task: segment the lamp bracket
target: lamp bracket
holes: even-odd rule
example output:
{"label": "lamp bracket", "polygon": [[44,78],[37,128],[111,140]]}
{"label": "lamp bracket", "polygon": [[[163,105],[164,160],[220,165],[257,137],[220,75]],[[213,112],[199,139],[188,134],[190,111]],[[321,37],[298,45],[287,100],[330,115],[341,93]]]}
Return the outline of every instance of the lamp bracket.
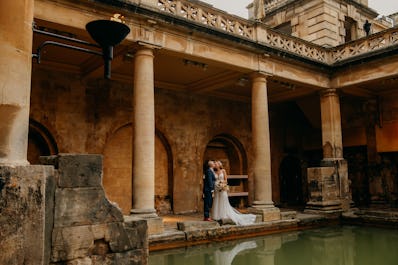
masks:
{"label": "lamp bracket", "polygon": [[[32,58],[36,58],[37,62],[37,63],[41,64],[41,59],[42,51],[45,47],[51,45],[70,49],[101,56],[104,54],[100,51],[90,49],[72,45],[58,42],[56,41],[45,41],[41,44],[40,44],[35,53],[32,54]],[[33,32],[36,33],[68,41],[92,47],[101,48],[101,46],[78,39],[65,36],[58,34],[45,31],[33,28]]]}

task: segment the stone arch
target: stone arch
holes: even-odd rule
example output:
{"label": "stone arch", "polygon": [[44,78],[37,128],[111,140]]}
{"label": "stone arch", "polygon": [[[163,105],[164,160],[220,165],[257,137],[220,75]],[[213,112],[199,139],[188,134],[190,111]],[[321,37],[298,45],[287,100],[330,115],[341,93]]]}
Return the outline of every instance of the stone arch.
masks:
{"label": "stone arch", "polygon": [[58,153],[58,147],[54,138],[46,127],[40,123],[30,118],[29,123],[28,146],[28,151],[27,155],[28,161],[32,164],[40,164],[39,157],[44,156],[54,155]]}
{"label": "stone arch", "polygon": [[174,184],[173,175],[173,157],[170,145],[165,136],[158,129],[155,132],[156,137],[155,140],[155,207],[158,213],[164,214],[172,212],[173,208],[173,190]]}
{"label": "stone arch", "polygon": [[[248,167],[248,163],[246,153],[243,146],[237,138],[227,134],[216,135],[207,145],[204,156],[204,161],[209,160],[220,160],[224,165],[227,172],[231,177],[228,181],[230,187],[229,198],[231,205],[235,207],[242,208],[247,206],[249,202],[249,198]],[[235,175],[233,179],[231,175]]]}
{"label": "stone arch", "polygon": [[[132,188],[133,179],[132,174],[132,163],[133,159],[132,148],[132,124],[128,123],[120,127],[108,136],[103,153],[104,157],[104,165],[103,184],[107,195],[110,200],[116,202],[122,210],[124,214],[129,214],[132,206],[133,189]],[[173,170],[171,149],[165,137],[160,131],[156,130],[155,137],[155,206],[159,213],[167,213],[172,210]]]}
{"label": "stone arch", "polygon": [[132,166],[131,168],[132,160],[132,127],[130,123],[120,127],[108,136],[105,145],[103,153],[103,185],[108,199],[118,204],[124,214],[129,214],[132,206]]}
{"label": "stone arch", "polygon": [[204,161],[211,159],[217,159],[222,161],[227,171],[231,175],[246,175],[248,170],[247,162],[247,158],[245,150],[243,146],[237,138],[228,134],[218,134],[207,144],[204,156]]}

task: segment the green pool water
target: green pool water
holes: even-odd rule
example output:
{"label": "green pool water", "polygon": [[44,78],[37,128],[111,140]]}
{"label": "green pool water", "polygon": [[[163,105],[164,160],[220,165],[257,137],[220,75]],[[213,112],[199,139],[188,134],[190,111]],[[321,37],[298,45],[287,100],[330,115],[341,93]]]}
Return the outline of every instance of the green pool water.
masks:
{"label": "green pool water", "polygon": [[347,226],[341,227],[334,227],[277,234],[240,241],[231,241],[218,243],[150,253],[149,265],[250,265],[373,265],[398,265],[398,230],[392,230],[376,228]]}

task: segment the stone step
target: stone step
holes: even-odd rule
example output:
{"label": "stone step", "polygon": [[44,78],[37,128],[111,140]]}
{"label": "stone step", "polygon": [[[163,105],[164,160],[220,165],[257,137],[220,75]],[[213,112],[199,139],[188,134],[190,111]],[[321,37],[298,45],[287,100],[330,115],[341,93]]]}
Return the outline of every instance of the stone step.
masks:
{"label": "stone step", "polygon": [[296,219],[297,217],[297,212],[295,211],[282,211],[280,212],[281,218],[281,220],[283,220]]}
{"label": "stone step", "polygon": [[199,230],[210,229],[220,227],[219,223],[216,221],[184,221],[182,222],[177,222],[177,226],[178,230],[183,231],[195,231]]}

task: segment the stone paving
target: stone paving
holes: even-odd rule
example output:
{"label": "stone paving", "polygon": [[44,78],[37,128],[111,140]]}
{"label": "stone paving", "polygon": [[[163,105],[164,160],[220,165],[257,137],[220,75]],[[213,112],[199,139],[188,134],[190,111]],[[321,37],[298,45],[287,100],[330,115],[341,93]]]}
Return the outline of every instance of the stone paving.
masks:
{"label": "stone paving", "polygon": [[150,235],[149,240],[150,250],[155,250],[180,247],[187,245],[206,243],[208,242],[233,239],[250,237],[284,231],[301,229],[307,226],[316,226],[329,224],[331,219],[335,220],[337,218],[327,218],[321,215],[302,213],[287,209],[281,209],[281,220],[278,221],[264,222],[259,221],[252,225],[242,226],[234,225],[227,221],[223,223],[219,223],[215,221],[211,222],[205,222],[202,215],[197,213],[176,215],[166,215],[162,216],[164,225],[164,232],[161,234]]}

